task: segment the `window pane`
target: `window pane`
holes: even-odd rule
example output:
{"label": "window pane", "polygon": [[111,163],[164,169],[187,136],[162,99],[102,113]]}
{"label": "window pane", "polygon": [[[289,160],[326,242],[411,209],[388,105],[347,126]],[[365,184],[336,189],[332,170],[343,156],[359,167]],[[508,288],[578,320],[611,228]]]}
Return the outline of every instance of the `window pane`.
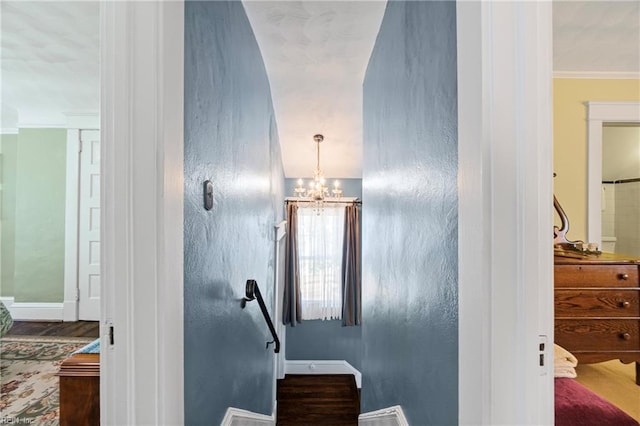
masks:
{"label": "window pane", "polygon": [[299,207],[298,214],[298,238],[302,315],[302,319],[337,319],[341,317],[341,280],[342,246],[344,219],[344,207],[326,206],[320,211],[311,206]]}

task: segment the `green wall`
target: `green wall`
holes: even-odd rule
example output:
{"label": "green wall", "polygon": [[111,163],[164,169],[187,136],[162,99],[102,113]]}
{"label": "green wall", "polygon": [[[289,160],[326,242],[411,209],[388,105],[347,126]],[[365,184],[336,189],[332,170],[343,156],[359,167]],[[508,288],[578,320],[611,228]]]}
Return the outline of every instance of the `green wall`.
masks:
{"label": "green wall", "polygon": [[0,134],[0,151],[2,154],[2,169],[1,224],[0,255],[1,259],[0,272],[0,296],[8,297],[13,296],[14,278],[15,223],[16,179],[17,139],[18,141],[18,134]]}
{"label": "green wall", "polygon": [[66,129],[20,129],[17,142],[15,217],[15,269],[13,285],[13,294],[16,302],[62,302],[64,293],[64,243],[66,158]]}

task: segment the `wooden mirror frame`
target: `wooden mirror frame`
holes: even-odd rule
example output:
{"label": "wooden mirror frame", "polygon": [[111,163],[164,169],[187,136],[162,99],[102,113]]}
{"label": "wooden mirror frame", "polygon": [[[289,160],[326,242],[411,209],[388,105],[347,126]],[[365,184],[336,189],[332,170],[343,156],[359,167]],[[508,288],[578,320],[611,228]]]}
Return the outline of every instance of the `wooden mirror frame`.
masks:
{"label": "wooden mirror frame", "polygon": [[553,199],[553,203],[554,207],[561,219],[561,225],[559,229],[556,225],[553,227],[554,235],[554,247],[558,247],[564,249],[568,248],[573,249],[577,249],[582,250],[582,245],[584,242],[580,240],[576,241],[571,241],[566,238],[569,228],[569,223],[568,218],[554,194]]}

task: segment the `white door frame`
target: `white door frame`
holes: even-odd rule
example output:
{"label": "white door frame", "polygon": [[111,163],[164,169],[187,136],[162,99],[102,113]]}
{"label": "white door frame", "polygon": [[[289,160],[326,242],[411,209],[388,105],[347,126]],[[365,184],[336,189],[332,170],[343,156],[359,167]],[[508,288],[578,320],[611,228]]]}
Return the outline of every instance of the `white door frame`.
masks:
{"label": "white door frame", "polygon": [[65,210],[65,248],[64,281],[63,321],[78,321],[78,249],[79,241],[78,237],[79,207],[80,135],[81,130],[94,130],[100,127],[99,113],[76,113],[67,115],[66,177]]}
{"label": "white door frame", "polygon": [[[552,425],[554,420],[552,363],[553,321],[552,238],[552,37],[551,2],[457,2],[458,55],[459,285],[459,423],[471,425],[513,424],[524,425]],[[538,368],[538,335],[545,335],[548,343],[544,352],[547,366]]]}
{"label": "white door frame", "polygon": [[[102,164],[101,197],[103,239],[101,256],[102,298],[101,335],[101,423],[107,425],[184,424],[183,289],[183,130],[184,1],[120,2],[101,0],[101,100]],[[113,326],[113,345],[109,337]]]}
{"label": "white door frame", "polygon": [[604,123],[640,123],[640,102],[587,102],[588,140],[588,160],[587,179],[588,183],[587,220],[587,241],[597,243],[601,247],[601,215],[602,199],[601,195],[602,177],[602,128]]}
{"label": "white door frame", "polygon": [[[461,424],[553,424],[553,391],[549,365],[541,371],[537,367],[536,336],[546,333],[552,343],[552,245],[549,240],[552,225],[551,116],[551,4],[542,2],[458,2],[459,132],[459,236],[459,274],[459,418]],[[102,424],[180,424],[184,422],[183,379],[183,252],[182,248],[183,160],[183,2],[102,2],[102,78],[103,240],[102,263],[103,293],[101,391]],[[115,324],[115,346],[109,346],[108,324]],[[552,353],[548,347],[545,353],[549,361]]]}

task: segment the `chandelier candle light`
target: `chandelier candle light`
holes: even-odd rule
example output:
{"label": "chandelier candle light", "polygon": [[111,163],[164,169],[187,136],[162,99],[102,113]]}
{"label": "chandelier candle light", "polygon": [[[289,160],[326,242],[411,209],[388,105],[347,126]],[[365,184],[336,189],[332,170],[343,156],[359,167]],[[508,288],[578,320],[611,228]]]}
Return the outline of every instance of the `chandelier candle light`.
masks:
{"label": "chandelier candle light", "polygon": [[[313,179],[309,184],[308,188],[305,188],[303,179],[299,179],[296,188],[293,190],[298,197],[306,197],[314,200],[320,202],[330,195],[328,187],[325,184],[326,181],[320,168],[320,144],[324,139],[323,135],[317,133],[313,138],[317,146],[317,164],[313,175]],[[331,191],[331,196],[338,198],[342,197],[342,190],[339,181],[334,181],[334,187]]]}

